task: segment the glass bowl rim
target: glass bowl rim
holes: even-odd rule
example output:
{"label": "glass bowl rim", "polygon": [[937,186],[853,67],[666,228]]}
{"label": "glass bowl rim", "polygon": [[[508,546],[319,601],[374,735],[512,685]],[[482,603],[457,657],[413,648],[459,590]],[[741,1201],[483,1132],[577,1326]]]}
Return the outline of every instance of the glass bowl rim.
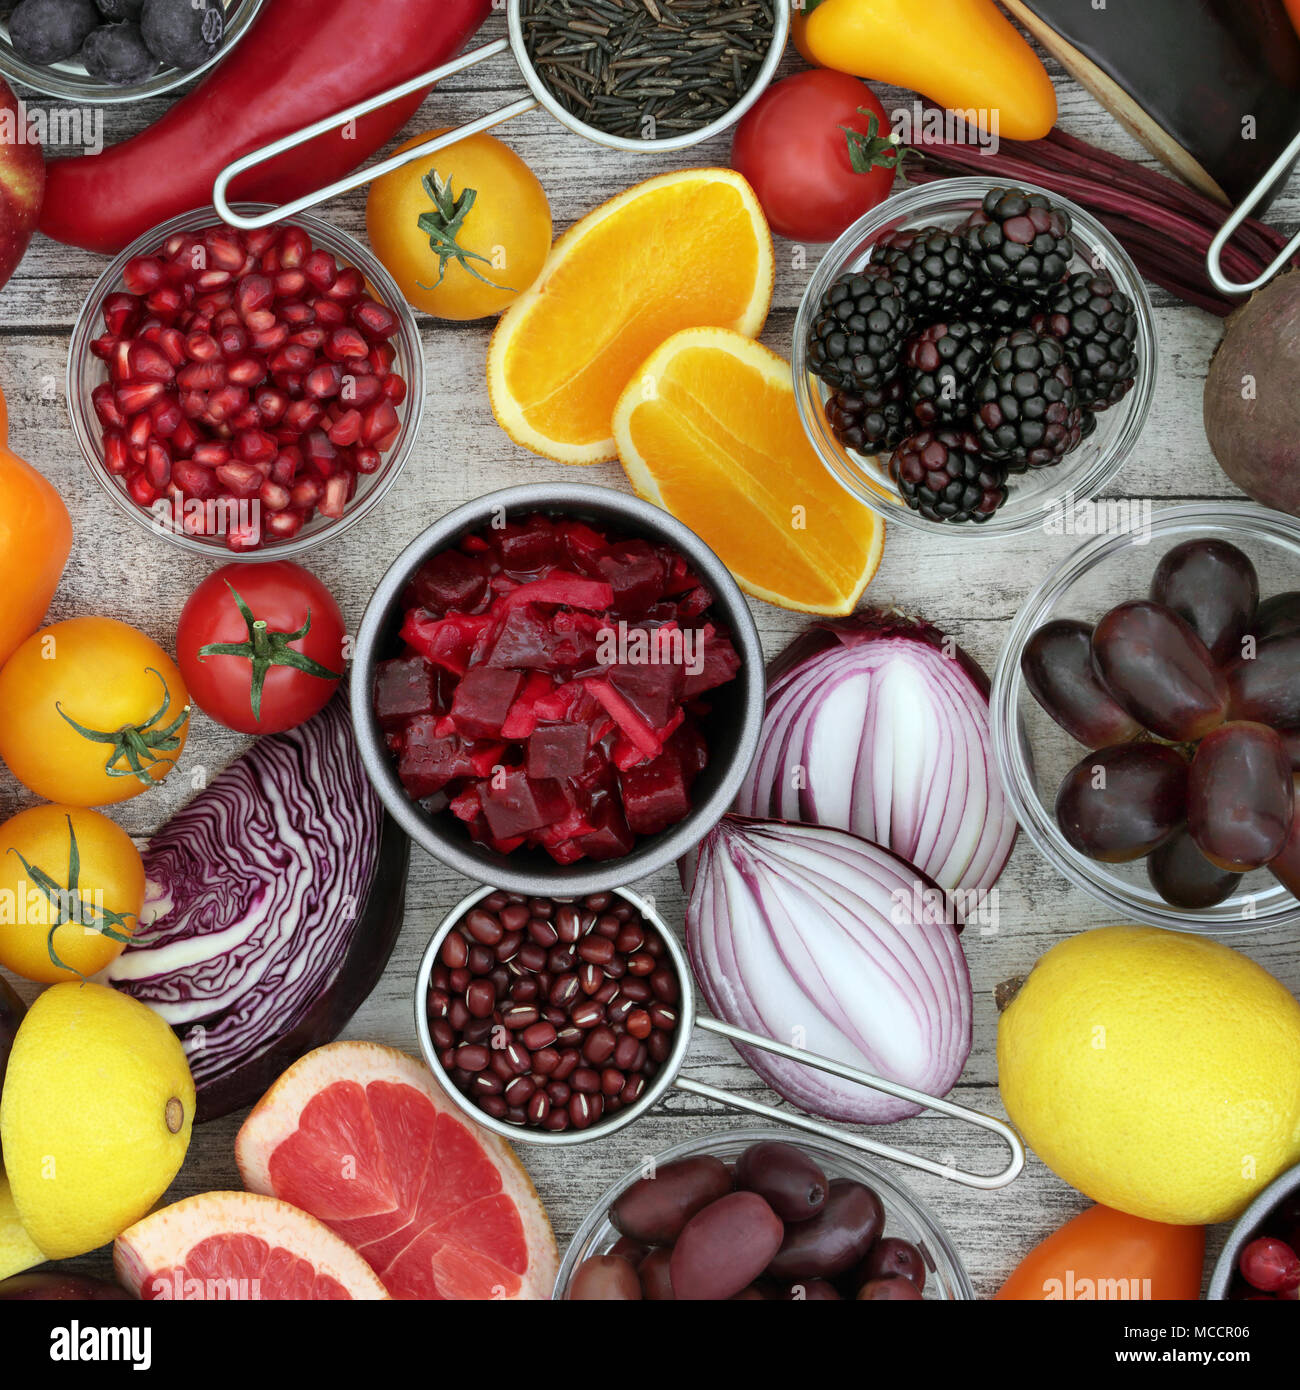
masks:
{"label": "glass bowl rim", "polygon": [[[1010,623],[997,663],[990,695],[991,730],[999,775],[1019,824],[1042,857],[1066,879],[1125,920],[1132,918],[1148,925],[1195,934],[1242,935],[1300,923],[1300,900],[1262,918],[1219,921],[1193,915],[1193,909],[1155,908],[1116,893],[1086,868],[1087,862],[1067,847],[1052,815],[1031,782],[1019,735],[1018,707],[1023,681],[1019,663],[1027,640],[1070,587],[1099,563],[1138,543],[1132,532],[1092,537],[1066,555],[1026,598]],[[1300,554],[1300,520],[1248,500],[1226,499],[1220,502],[1183,504],[1152,512],[1151,539],[1194,523],[1293,546]]]}
{"label": "glass bowl rim", "polygon": [[[127,263],[136,256],[149,254],[171,234],[222,221],[215,208],[208,206],[183,212],[142,234],[115,256],[94,281],[79,312],[69,340],[65,392],[75,438],[94,479],[115,503],[152,535],[160,537],[193,554],[247,563],[260,563],[295,557],[338,535],[375,510],[401,474],[419,436],[424,409],[425,369],[422,339],[414,313],[397,284],[376,256],[350,233],[313,214],[304,212],[285,219],[283,224],[298,226],[361,272],[378,297],[396,316],[400,327],[392,340],[400,340],[407,363],[407,395],[398,412],[404,411],[399,437],[363,497],[355,498],[343,515],[310,534],[301,533],[287,541],[265,544],[252,551],[231,551],[219,537],[202,539],[155,525],[147,510],[130,500],[105,468],[93,413],[83,406],[80,377],[89,355],[89,342],[105,299],[117,289]],[[240,203],[236,211],[254,213],[270,210],[270,204]]]}
{"label": "glass bowl rim", "polygon": [[[864,1156],[833,1139],[770,1125],[749,1128],[717,1130],[682,1141],[653,1156],[656,1166],[681,1159],[711,1153],[728,1144],[778,1141],[812,1149],[844,1166],[870,1174],[868,1186],[878,1186],[885,1205],[887,1233],[889,1213],[896,1207],[901,1208],[927,1236],[937,1269],[942,1261],[946,1266],[945,1272],[953,1288],[953,1301],[974,1301],[977,1294],[961,1257],[947,1231],[925,1203],[899,1180],[890,1176]],[[553,1301],[563,1301],[581,1251],[607,1217],[610,1206],[620,1193],[641,1175],[643,1164],[636,1164],[607,1187],[593,1203],[572,1236],[561,1259],[552,1294]]]}
{"label": "glass bowl rim", "polygon": [[[885,519],[931,535],[952,537],[964,543],[972,537],[1008,537],[1040,530],[1047,519],[1062,507],[1094,500],[1118,475],[1131,456],[1149,419],[1159,370],[1159,350],[1153,310],[1145,281],[1126,250],[1095,217],[1066,197],[1028,182],[1004,179],[963,177],[938,180],[893,195],[849,227],[825,252],[802,295],[795,318],[791,359],[796,404],[806,438],[825,468],[847,493]],[[883,497],[869,498],[852,480],[853,470],[827,445],[824,413],[808,365],[807,330],[818,303],[833,279],[848,267],[851,251],[885,227],[933,211],[948,203],[982,198],[990,189],[1009,186],[1043,195],[1068,212],[1092,249],[1100,248],[1118,288],[1133,300],[1138,320],[1138,374],[1133,389],[1110,411],[1123,412],[1121,431],[1082,478],[1072,478],[1016,521],[996,514],[980,525],[956,525],[929,521],[900,501],[893,506]],[[1069,456],[1057,468],[1068,467]]]}

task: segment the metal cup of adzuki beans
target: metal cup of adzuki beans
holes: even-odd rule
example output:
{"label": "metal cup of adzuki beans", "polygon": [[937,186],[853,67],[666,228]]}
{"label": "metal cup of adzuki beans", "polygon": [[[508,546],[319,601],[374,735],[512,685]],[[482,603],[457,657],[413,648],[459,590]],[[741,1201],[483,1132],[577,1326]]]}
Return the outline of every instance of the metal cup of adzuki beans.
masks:
{"label": "metal cup of adzuki beans", "polygon": [[431,968],[425,1005],[430,1043],[446,1077],[471,1103],[498,1122],[554,1133],[583,1130],[637,1102],[670,1055],[680,1019],[680,983],[660,932],[627,897],[609,891],[567,901],[496,891],[476,901],[445,934]]}

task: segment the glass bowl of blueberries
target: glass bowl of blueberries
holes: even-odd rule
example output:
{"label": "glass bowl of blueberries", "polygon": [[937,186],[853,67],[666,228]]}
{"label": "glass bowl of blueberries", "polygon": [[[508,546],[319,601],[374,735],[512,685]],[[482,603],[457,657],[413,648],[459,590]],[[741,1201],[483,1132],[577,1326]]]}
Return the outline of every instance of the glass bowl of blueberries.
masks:
{"label": "glass bowl of blueberries", "polygon": [[186,83],[216,64],[249,29],[263,0],[0,0],[0,71],[8,80],[45,95],[88,104],[122,103],[164,94]]}

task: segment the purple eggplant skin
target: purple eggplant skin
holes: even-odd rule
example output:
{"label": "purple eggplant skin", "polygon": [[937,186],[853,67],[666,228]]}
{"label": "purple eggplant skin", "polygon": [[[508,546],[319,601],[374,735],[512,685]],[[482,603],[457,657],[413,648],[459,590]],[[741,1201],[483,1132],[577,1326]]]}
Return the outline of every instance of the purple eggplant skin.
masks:
{"label": "purple eggplant skin", "polygon": [[88,1276],[63,1272],[44,1271],[18,1274],[0,1282],[0,1301],[133,1301],[130,1294],[117,1284]]}
{"label": "purple eggplant skin", "polygon": [[410,838],[386,812],[382,823],[375,873],[347,954],[333,982],[298,1021],[263,1052],[207,1083],[198,1089],[196,1119],[200,1124],[254,1103],[291,1064],[310,1051],[334,1040],[375,988],[388,963],[403,922],[410,853]]}
{"label": "purple eggplant skin", "polygon": [[2,1088],[10,1051],[20,1023],[26,1011],[26,1007],[14,989],[4,979],[0,977],[0,1091]]}

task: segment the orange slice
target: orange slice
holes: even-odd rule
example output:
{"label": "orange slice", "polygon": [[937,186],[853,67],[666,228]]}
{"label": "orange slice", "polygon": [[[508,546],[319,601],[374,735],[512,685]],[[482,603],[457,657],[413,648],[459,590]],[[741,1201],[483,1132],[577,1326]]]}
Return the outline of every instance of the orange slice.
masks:
{"label": "orange slice", "polygon": [[646,356],[677,330],[704,325],[726,327],[751,337],[761,332],[771,302],[774,268],[771,236],[754,192],[741,176],[728,169],[695,169],[653,177],[596,208],[557,240],[539,278],[504,314],[492,338],[487,368],[491,404],[497,420],[515,443],[561,463],[595,464],[618,456],[609,425],[616,400]]}
{"label": "orange slice", "polygon": [[690,526],[712,547],[748,594],[783,607],[816,614],[842,615],[851,613],[881,561],[884,521],[838,486],[808,442],[797,413],[789,363],[768,349],[736,332],[698,327],[677,333],[650,355],[617,402],[613,422],[620,458],[636,492]]}

